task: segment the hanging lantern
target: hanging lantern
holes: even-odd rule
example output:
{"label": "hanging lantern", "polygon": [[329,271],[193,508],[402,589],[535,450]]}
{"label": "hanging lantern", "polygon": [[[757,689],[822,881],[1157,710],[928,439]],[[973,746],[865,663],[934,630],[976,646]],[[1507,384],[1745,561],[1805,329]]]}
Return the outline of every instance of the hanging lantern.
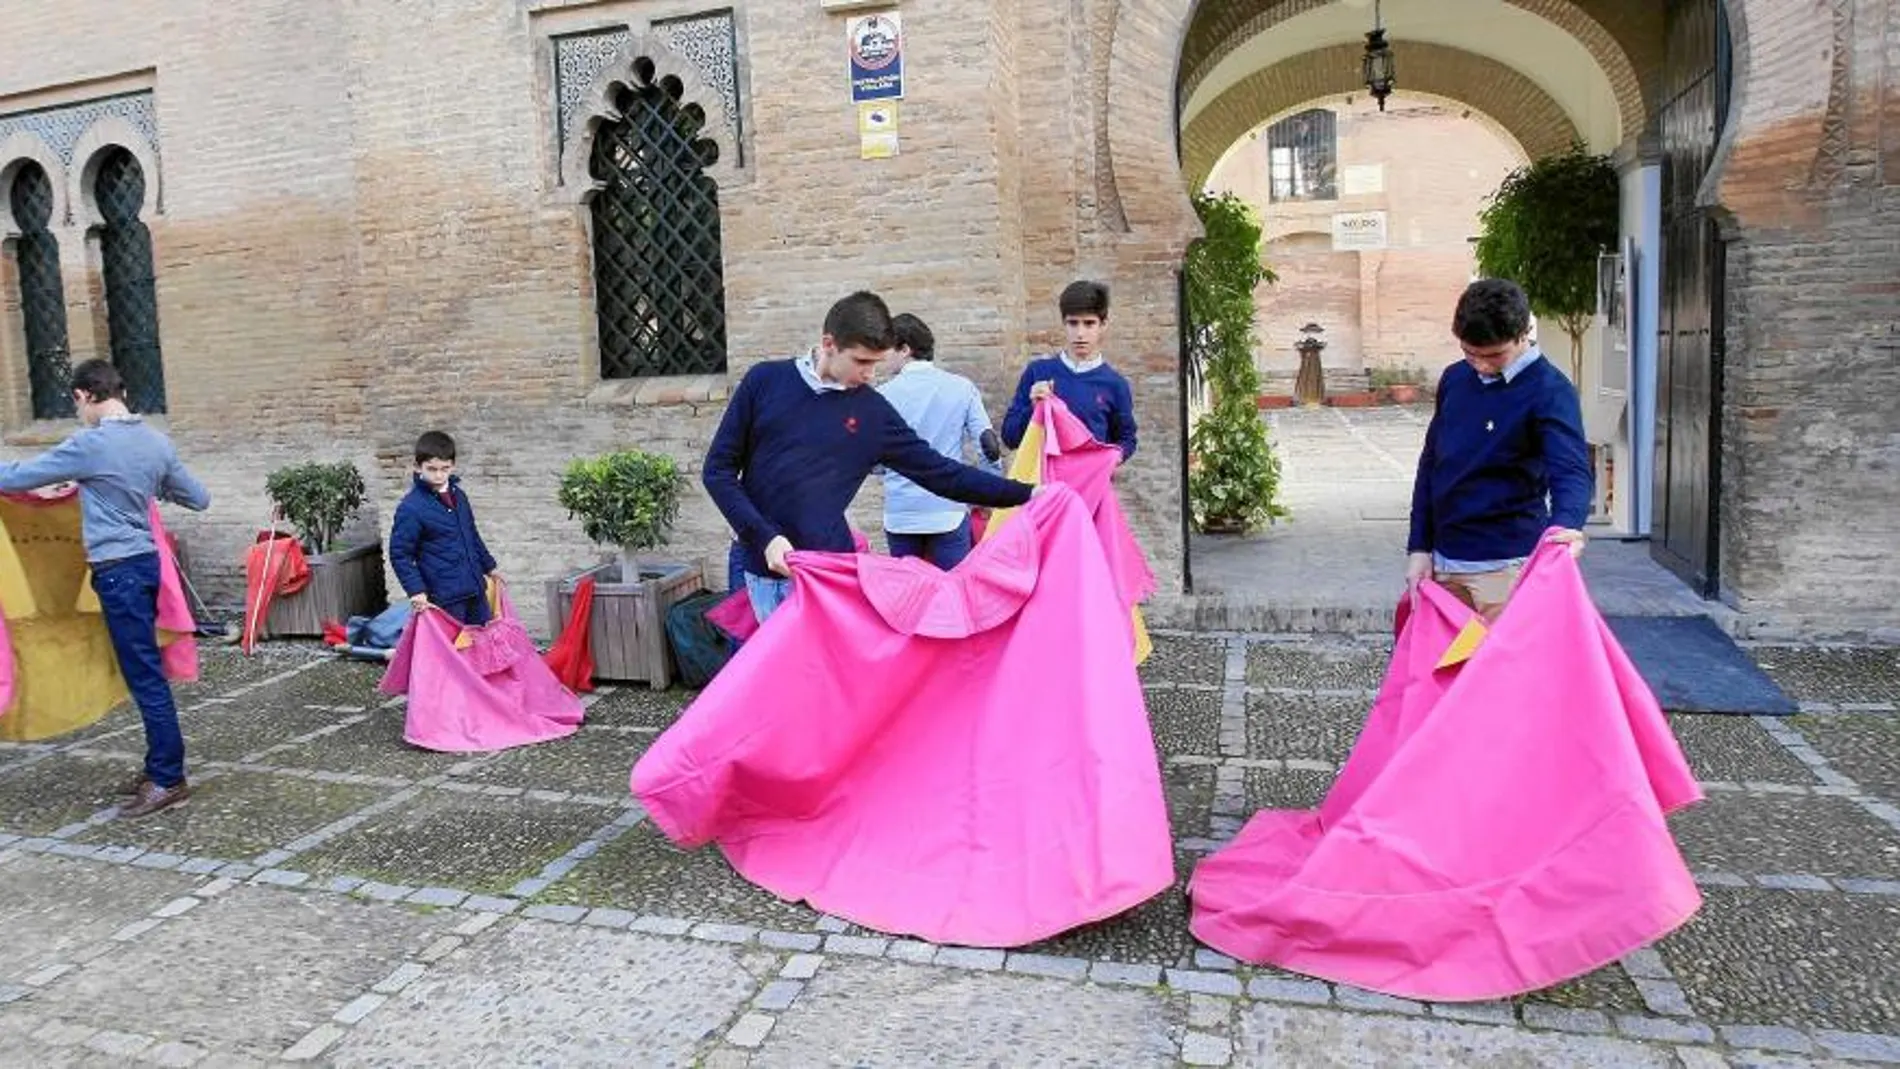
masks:
{"label": "hanging lantern", "polygon": [[1375,3],[1375,28],[1367,33],[1363,67],[1364,83],[1378,104],[1381,112],[1385,111],[1385,102],[1394,90],[1396,83],[1396,64],[1392,49],[1385,36],[1380,17],[1379,5]]}

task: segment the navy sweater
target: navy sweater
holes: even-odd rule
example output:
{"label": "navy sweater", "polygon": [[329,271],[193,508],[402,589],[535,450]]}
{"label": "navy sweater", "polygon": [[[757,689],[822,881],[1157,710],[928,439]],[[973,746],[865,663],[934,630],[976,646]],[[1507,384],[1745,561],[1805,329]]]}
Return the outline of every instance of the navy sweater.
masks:
{"label": "navy sweater", "polygon": [[1006,445],[1012,449],[1019,447],[1033,415],[1033,405],[1029,397],[1030,389],[1036,382],[1051,381],[1055,393],[1088,428],[1097,441],[1120,446],[1125,461],[1136,452],[1137,432],[1130,384],[1120,373],[1105,363],[1082,373],[1075,372],[1057,355],[1034,360],[1025,368],[1003,422],[1001,434]]}
{"label": "navy sweater", "polygon": [[1529,556],[1548,527],[1583,528],[1595,489],[1577,391],[1547,359],[1536,359],[1510,381],[1483,382],[1476,371],[1463,361],[1447,369],[1439,382],[1436,411],[1428,429],[1415,480],[1408,552],[1435,552],[1458,561],[1502,561]]}
{"label": "navy sweater", "polygon": [[1020,506],[1028,501],[1033,487],[998,477],[942,456],[916,435],[884,397],[869,387],[815,392],[792,360],[775,360],[753,366],[735,390],[708,451],[701,481],[746,549],[746,570],[761,577],[771,575],[763,554],[768,543],[782,534],[799,550],[850,552],[855,547],[844,512],[876,466],[886,466],[940,496],[965,503],[995,507]]}
{"label": "navy sweater", "polygon": [[433,602],[444,604],[479,596],[485,592],[485,578],[497,565],[479,534],[467,495],[461,490],[459,476],[451,476],[449,486],[456,505],[451,509],[419,475],[395,512],[389,544],[390,565],[407,595],[426,593]]}

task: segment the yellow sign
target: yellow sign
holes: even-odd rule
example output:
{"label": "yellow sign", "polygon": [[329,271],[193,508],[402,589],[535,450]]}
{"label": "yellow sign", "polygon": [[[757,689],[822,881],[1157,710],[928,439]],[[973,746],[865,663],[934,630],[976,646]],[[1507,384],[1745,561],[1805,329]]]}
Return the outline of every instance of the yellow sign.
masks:
{"label": "yellow sign", "polygon": [[861,159],[883,159],[895,156],[899,153],[897,101],[885,100],[858,104],[858,126],[861,144]]}

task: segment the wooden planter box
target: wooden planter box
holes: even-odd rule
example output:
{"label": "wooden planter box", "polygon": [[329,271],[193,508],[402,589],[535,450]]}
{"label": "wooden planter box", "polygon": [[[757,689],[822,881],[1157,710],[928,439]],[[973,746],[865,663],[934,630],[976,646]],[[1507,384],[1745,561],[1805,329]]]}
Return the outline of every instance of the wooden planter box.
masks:
{"label": "wooden planter box", "polygon": [[311,572],[310,584],[294,595],[274,597],[259,638],[300,637],[322,637],[324,619],[343,622],[353,615],[370,615],[381,611],[389,605],[384,577],[384,554],[379,542],[344,550],[307,556]]}
{"label": "wooden planter box", "polygon": [[547,601],[550,617],[550,631],[557,641],[566,627],[575,587],[582,578],[591,576],[596,580],[589,635],[595,679],[647,683],[655,690],[668,688],[677,672],[664,626],[666,614],[674,605],[704,588],[699,566],[674,562],[642,561],[639,581],[630,584],[621,582],[619,562],[605,563],[547,584]]}

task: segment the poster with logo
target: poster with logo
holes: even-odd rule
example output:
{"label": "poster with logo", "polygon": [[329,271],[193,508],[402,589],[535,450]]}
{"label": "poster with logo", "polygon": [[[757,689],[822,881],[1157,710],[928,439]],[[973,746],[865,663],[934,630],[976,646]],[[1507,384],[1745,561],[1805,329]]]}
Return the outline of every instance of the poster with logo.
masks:
{"label": "poster with logo", "polygon": [[1336,213],[1332,218],[1333,251],[1375,251],[1387,248],[1386,212],[1382,211]]}
{"label": "poster with logo", "polygon": [[846,21],[850,84],[853,103],[900,99],[904,96],[901,18],[895,11],[849,17]]}
{"label": "poster with logo", "polygon": [[862,159],[887,159],[899,154],[897,101],[858,103]]}

